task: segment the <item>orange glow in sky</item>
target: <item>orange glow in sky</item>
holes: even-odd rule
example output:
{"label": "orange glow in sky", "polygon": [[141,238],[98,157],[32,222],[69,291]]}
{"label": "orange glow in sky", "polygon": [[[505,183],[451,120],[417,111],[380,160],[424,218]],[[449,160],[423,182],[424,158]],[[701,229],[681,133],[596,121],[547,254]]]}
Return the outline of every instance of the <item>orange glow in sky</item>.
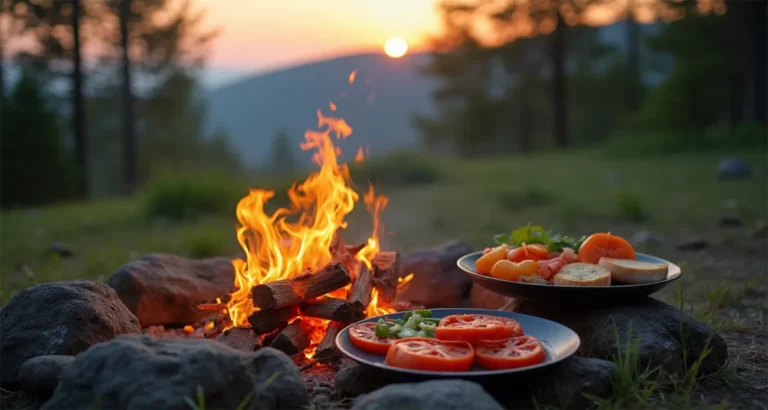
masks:
{"label": "orange glow in sky", "polygon": [[258,0],[195,0],[209,11],[206,19],[208,26],[220,28],[221,33],[210,47],[209,65],[230,67],[240,69],[269,69],[324,58],[359,52],[382,52],[382,45],[393,36],[402,37],[414,52],[423,49],[425,37],[440,30],[435,0],[334,0],[330,1],[306,0],[272,1]]}

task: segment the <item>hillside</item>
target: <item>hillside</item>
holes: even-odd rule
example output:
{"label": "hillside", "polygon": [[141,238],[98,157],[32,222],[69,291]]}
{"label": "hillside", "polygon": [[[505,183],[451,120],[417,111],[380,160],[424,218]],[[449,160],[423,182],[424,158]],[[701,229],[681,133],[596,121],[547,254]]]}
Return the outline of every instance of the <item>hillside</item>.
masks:
{"label": "hillside", "polygon": [[[419,68],[428,62],[427,54],[416,54],[397,59],[375,54],[365,54],[332,59],[244,79],[228,86],[213,90],[207,96],[209,130],[224,129],[231,135],[233,145],[241,154],[245,163],[251,166],[263,165],[268,159],[275,134],[281,130],[285,131],[294,143],[296,157],[305,162],[309,157],[298,149],[305,130],[317,128],[316,110],[321,108],[326,116],[330,114],[329,100],[339,107],[335,114],[345,119],[353,129],[352,137],[340,144],[347,155],[352,156],[360,144],[370,148],[370,155],[384,154],[394,149],[419,144],[418,133],[410,126],[413,112],[429,112],[431,106],[430,95],[435,83],[417,72]],[[348,82],[348,74],[354,70],[358,73],[352,86]]]}

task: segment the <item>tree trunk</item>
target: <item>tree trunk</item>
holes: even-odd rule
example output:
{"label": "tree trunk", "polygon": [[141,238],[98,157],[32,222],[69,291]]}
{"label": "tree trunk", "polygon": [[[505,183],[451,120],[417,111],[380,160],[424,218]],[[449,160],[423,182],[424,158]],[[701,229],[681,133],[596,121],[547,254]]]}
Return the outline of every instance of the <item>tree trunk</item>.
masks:
{"label": "tree trunk", "polygon": [[530,78],[526,74],[522,78],[522,82],[519,88],[520,114],[519,130],[520,134],[519,141],[519,147],[521,152],[531,152],[533,148],[533,138],[532,133],[533,117],[531,94],[531,86],[525,83]]}
{"label": "tree trunk", "polygon": [[[5,68],[5,62],[3,50],[4,41],[5,41],[2,28],[0,28],[0,103],[4,102],[5,88],[4,90],[5,84],[4,78]],[[6,1],[0,0],[0,15],[5,15],[6,11]]]}
{"label": "tree trunk", "polygon": [[626,108],[629,112],[633,112],[639,108],[641,98],[642,84],[640,69],[640,27],[631,14],[626,21],[627,48],[628,88],[626,104]]}
{"label": "tree trunk", "polygon": [[754,89],[753,94],[753,117],[756,123],[763,125],[768,124],[768,17],[768,0],[752,1],[753,10],[752,15],[753,20],[752,25],[752,72]]}
{"label": "tree trunk", "polygon": [[131,76],[129,52],[129,40],[128,25],[130,17],[130,10],[131,4],[130,0],[121,0],[119,13],[122,54],[122,93],[123,147],[123,193],[130,194],[136,186],[138,181],[138,146],[135,133],[135,125],[133,99],[131,88]]}
{"label": "tree trunk", "polygon": [[521,66],[522,66],[520,86],[518,90],[519,94],[520,111],[519,130],[520,134],[519,139],[519,148],[521,152],[530,152],[533,148],[533,141],[532,130],[533,126],[532,95],[532,84],[529,83],[532,78],[530,71],[530,64],[526,61],[528,56],[528,48],[523,39],[520,43],[522,50]]}
{"label": "tree trunk", "polygon": [[552,85],[554,113],[555,146],[559,147],[566,147],[569,141],[568,132],[567,99],[565,71],[564,63],[565,58],[566,38],[566,24],[564,19],[560,12],[557,12],[557,25],[552,37],[552,45],[551,54],[553,73]]}
{"label": "tree trunk", "polygon": [[741,124],[744,119],[744,95],[745,87],[743,75],[734,73],[730,75],[729,84],[729,114],[728,118],[730,127],[733,128]]}
{"label": "tree trunk", "polygon": [[78,173],[79,193],[82,198],[88,198],[88,186],[87,141],[86,131],[85,104],[83,96],[83,82],[81,53],[80,20],[81,9],[80,4],[80,0],[72,0],[73,57],[73,129],[74,137],[75,159]]}

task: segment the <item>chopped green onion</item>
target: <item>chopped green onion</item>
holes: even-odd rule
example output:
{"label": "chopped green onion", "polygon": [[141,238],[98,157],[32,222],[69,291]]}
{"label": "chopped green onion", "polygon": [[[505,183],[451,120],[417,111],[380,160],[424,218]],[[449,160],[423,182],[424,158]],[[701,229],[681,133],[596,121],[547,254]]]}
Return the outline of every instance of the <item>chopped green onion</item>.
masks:
{"label": "chopped green onion", "polygon": [[432,325],[425,322],[423,322],[419,324],[419,328],[424,331],[435,331],[436,327],[435,325]]}
{"label": "chopped green onion", "polygon": [[415,337],[417,333],[417,331],[413,329],[405,327],[397,334],[397,337],[400,338]]}
{"label": "chopped green onion", "polygon": [[392,336],[392,335],[389,329],[389,325],[383,319],[379,319],[379,320],[376,324],[375,328],[375,332],[376,336],[380,337],[385,338]]}

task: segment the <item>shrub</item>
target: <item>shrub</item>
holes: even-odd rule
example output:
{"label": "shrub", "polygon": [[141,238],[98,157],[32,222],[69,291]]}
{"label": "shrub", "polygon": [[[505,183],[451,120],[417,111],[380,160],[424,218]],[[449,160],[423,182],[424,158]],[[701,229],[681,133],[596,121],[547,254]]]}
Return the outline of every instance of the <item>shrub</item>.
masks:
{"label": "shrub", "polygon": [[[185,249],[189,257],[194,258],[205,258],[228,255],[230,253],[228,248],[229,238],[223,237],[223,233],[208,229],[200,231],[196,231],[185,236],[183,240]],[[229,236],[233,233],[228,232]]]}
{"label": "shrub", "polygon": [[237,203],[247,192],[247,186],[238,179],[209,174],[207,175],[188,175],[169,177],[156,180],[149,184],[146,191],[146,213],[149,218],[165,218],[173,220],[180,220],[194,218],[204,214],[214,214],[233,215]]}
{"label": "shrub", "polygon": [[552,204],[553,200],[552,196],[548,193],[535,186],[527,185],[521,192],[515,191],[502,191],[498,193],[497,201],[502,208],[509,211],[515,211],[523,208],[541,206]]}
{"label": "shrub", "polygon": [[649,217],[642,200],[638,195],[626,190],[621,190],[617,196],[617,210],[620,217],[635,223],[646,221]]}

